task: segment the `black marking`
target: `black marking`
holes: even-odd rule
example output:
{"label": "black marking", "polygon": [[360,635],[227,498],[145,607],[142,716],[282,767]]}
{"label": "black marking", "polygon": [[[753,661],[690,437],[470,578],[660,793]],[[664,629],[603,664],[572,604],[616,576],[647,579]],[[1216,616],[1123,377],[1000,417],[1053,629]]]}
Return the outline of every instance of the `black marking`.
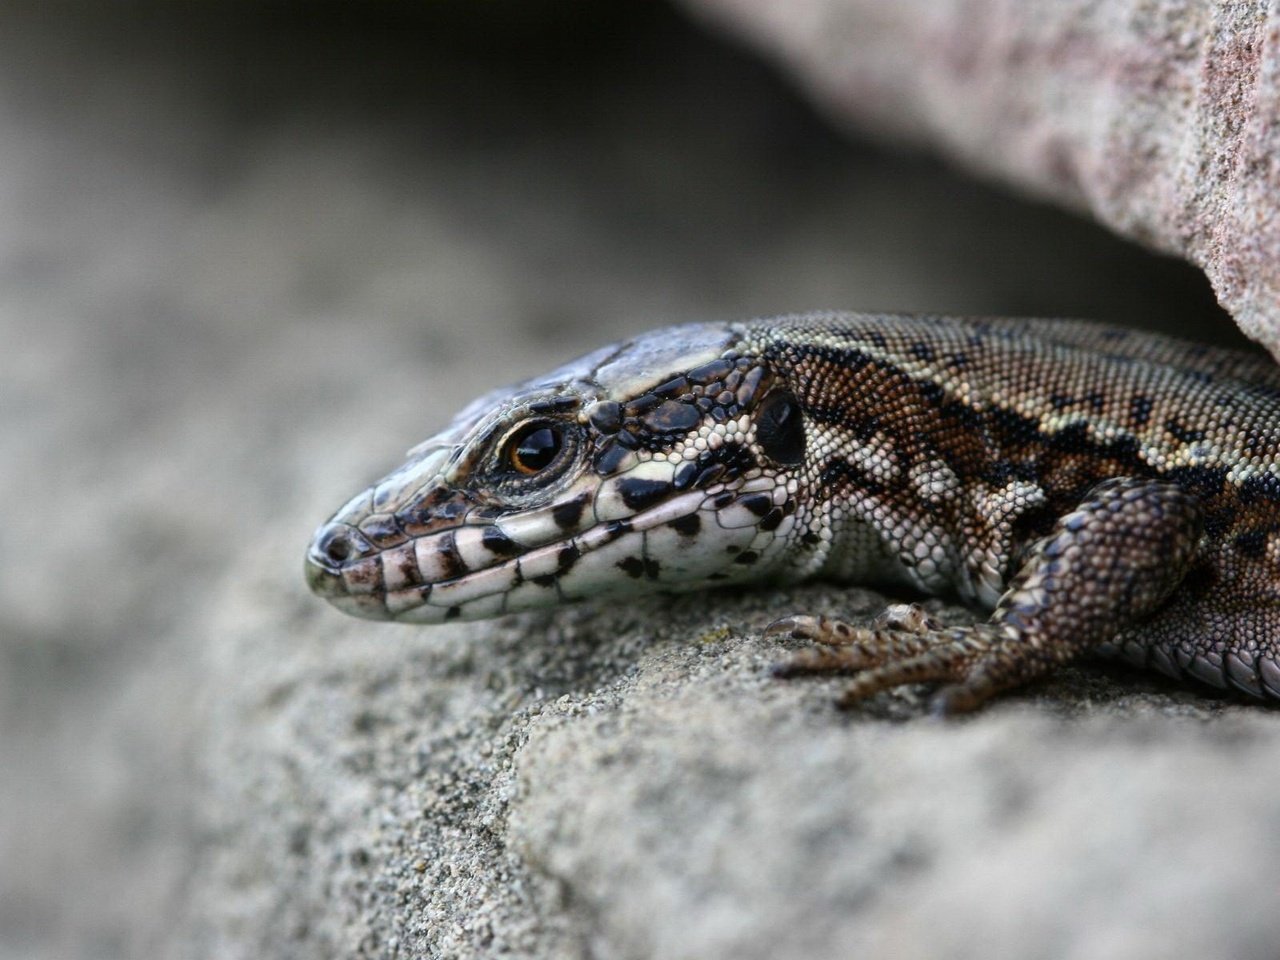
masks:
{"label": "black marking", "polygon": [[748,406],[759,389],[765,373],[763,366],[757,365],[748,371],[735,391],[736,398],[739,405],[744,407]]}
{"label": "black marking", "polygon": [[1138,393],[1129,402],[1129,416],[1133,418],[1133,426],[1146,426],[1151,420],[1151,408],[1156,404],[1151,398]]}
{"label": "black marking", "polygon": [[701,530],[701,519],[699,515],[695,513],[678,518],[669,522],[669,526],[681,535],[690,537],[697,536]]}
{"label": "black marking", "polygon": [[614,442],[610,441],[595,455],[594,470],[601,475],[608,475],[616,472],[626,460],[631,453],[623,446]]}
{"label": "black marking", "polygon": [[821,490],[842,491],[853,489],[864,491],[873,495],[878,495],[884,493],[884,486],[864,471],[840,457],[834,457],[824,467],[817,482]]}
{"label": "black marking", "polygon": [[785,515],[783,510],[775,507],[762,518],[758,526],[760,530],[770,532],[778,528],[782,521]]}
{"label": "black marking", "polygon": [[693,486],[700,488],[704,488],[710,486],[722,477],[725,473],[727,468],[725,464],[720,462],[713,462],[700,469]]}
{"label": "black marking", "polygon": [[721,358],[702,365],[687,372],[686,379],[695,384],[707,384],[721,379],[729,373],[734,367],[734,362],[730,359]]}
{"label": "black marking", "polygon": [[435,551],[441,557],[444,575],[439,579],[446,580],[458,578],[469,572],[456,547],[456,537],[454,531],[447,531],[436,540]]}
{"label": "black marking", "polygon": [[753,551],[744,551],[734,558],[734,563],[738,564],[747,565],[754,564],[758,560],[760,555]]}
{"label": "black marking", "polygon": [[1091,442],[1089,435],[1089,423],[1084,420],[1077,420],[1049,434],[1047,438],[1049,448],[1070,453],[1081,453],[1089,449]]}
{"label": "black marking", "polygon": [[366,518],[360,523],[358,528],[371,542],[380,547],[386,547],[398,545],[407,539],[394,516],[390,514],[375,514]]}
{"label": "black marking", "polygon": [[703,416],[695,406],[673,400],[666,400],[644,416],[642,421],[645,427],[655,433],[685,433],[698,424]]}
{"label": "black marking", "polygon": [[535,576],[528,581],[540,587],[547,588],[556,585],[557,581],[557,573]]}
{"label": "black marking", "polygon": [[648,558],[629,556],[616,563],[627,575],[636,579],[645,578],[652,580],[659,579],[661,568],[658,561]]}
{"label": "black marking", "polygon": [[590,499],[590,493],[584,493],[553,508],[552,515],[554,523],[562,530],[569,530],[577,527],[581,519],[584,510]]}
{"label": "black marking", "polygon": [[933,361],[935,357],[935,353],[931,345],[922,341],[917,341],[912,344],[910,348],[912,354],[918,359],[925,362],[929,362]]}
{"label": "black marking", "polygon": [[762,517],[773,508],[772,500],[769,494],[760,493],[746,496],[738,500],[739,504],[758,517]]}
{"label": "black marking", "polygon": [[1215,542],[1222,540],[1234,525],[1238,511],[1231,507],[1223,507],[1218,509],[1206,512],[1203,519],[1203,527],[1205,535],[1211,540]]}
{"label": "black marking", "polygon": [[616,443],[627,449],[632,450],[639,449],[642,444],[639,438],[631,430],[623,429],[618,432],[615,439]]}
{"label": "black marking", "polygon": [[1165,429],[1180,442],[1185,443],[1200,442],[1206,438],[1206,431],[1188,428],[1182,425],[1177,419],[1173,418],[1165,422]]}
{"label": "black marking", "polygon": [[1168,479],[1203,499],[1211,499],[1221,494],[1227,481],[1228,472],[1225,468],[1204,466],[1180,466],[1169,471],[1167,475]]}
{"label": "black marking", "polygon": [[942,384],[933,381],[925,380],[919,382],[919,389],[921,398],[926,404],[936,407],[941,405],[946,395],[946,391]]}
{"label": "black marking", "polygon": [[531,414],[543,415],[567,413],[579,407],[580,401],[577,397],[566,396],[546,400],[536,401],[528,405],[527,409]]}
{"label": "black marking", "polygon": [[694,461],[686,461],[677,466],[673,479],[673,487],[677,490],[685,490],[692,486],[700,471],[698,463]]}
{"label": "black marking", "polygon": [[717,510],[723,509],[727,507],[735,501],[736,495],[731,491],[724,491],[717,495],[712,501],[713,507]]}
{"label": "black marking", "polygon": [[679,396],[688,390],[689,385],[687,380],[683,377],[676,377],[654,388],[649,392],[662,397],[668,397]]}
{"label": "black marking", "polygon": [[447,621],[456,619],[461,616],[462,610],[461,606],[455,605],[446,609],[444,619]]}
{"label": "black marking", "polygon": [[1071,394],[1051,393],[1049,399],[1050,403],[1055,411],[1061,411],[1075,402],[1075,398]]}
{"label": "black marking", "polygon": [[821,542],[821,537],[813,531],[807,531],[800,537],[802,544],[809,546],[815,546]]}
{"label": "black marking", "polygon": [[1263,556],[1266,550],[1268,535],[1267,529],[1254,529],[1238,534],[1234,540],[1235,547],[1245,556],[1252,558],[1259,558]]}
{"label": "black marking", "polygon": [[561,547],[557,554],[557,565],[556,576],[562,575],[568,572],[582,555],[580,548],[576,544],[569,543]]}
{"label": "black marking", "polygon": [[661,402],[660,398],[652,394],[644,394],[627,403],[626,411],[629,416],[640,416],[657,406]]}
{"label": "black marking", "polygon": [[612,401],[604,401],[593,405],[588,412],[588,420],[592,427],[604,434],[611,435],[617,432],[621,428],[622,418],[620,405]]}
{"label": "black marking", "polygon": [[1246,478],[1240,485],[1240,496],[1241,502],[1247,505],[1259,499],[1274,503],[1280,501],[1280,478],[1269,472],[1264,472]]}
{"label": "black marking", "polygon": [[625,477],[617,481],[617,487],[623,503],[631,510],[638,511],[661,501],[672,492],[672,484],[667,481]]}
{"label": "black marking", "polygon": [[509,557],[519,553],[521,549],[520,545],[506,535],[499,529],[493,526],[486,526],[483,531],[481,541],[484,547],[497,556]]}

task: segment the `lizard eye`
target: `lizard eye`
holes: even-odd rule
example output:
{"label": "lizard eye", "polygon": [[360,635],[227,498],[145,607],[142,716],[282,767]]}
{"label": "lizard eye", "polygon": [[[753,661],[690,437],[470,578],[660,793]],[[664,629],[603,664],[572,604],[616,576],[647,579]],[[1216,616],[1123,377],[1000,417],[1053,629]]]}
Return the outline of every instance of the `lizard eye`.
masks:
{"label": "lizard eye", "polygon": [[531,476],[542,471],[555,462],[564,447],[564,434],[562,426],[554,422],[535,421],[520,427],[509,436],[504,445],[502,456],[502,463],[522,476]]}
{"label": "lizard eye", "polygon": [[782,391],[767,398],[761,408],[756,421],[756,436],[762,450],[771,459],[779,463],[791,465],[803,462],[805,447],[804,428],[799,403],[793,395]]}

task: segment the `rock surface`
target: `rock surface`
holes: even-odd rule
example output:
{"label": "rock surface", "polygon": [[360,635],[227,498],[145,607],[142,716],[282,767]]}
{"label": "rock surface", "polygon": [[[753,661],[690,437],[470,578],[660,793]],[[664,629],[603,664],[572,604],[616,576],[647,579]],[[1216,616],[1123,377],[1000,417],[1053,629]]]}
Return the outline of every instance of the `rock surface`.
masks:
{"label": "rock surface", "polygon": [[0,958],[793,957],[895,956],[1272,957],[1279,934],[1280,717],[1133,673],[1081,667],[960,724],[932,724],[906,694],[845,717],[830,709],[835,682],[771,682],[765,668],[786,650],[758,638],[762,624],[793,609],[870,616],[884,598],[825,586],[694,596],[427,630],[346,619],[307,595],[299,566],[312,527],[480,389],[546,369],[570,354],[658,323],[827,306],[1078,315],[1212,331],[1222,321],[1200,276],[1054,211],[1019,203],[931,166],[838,141],[764,70],[645,1],[588,16],[581,5],[513,3],[492,21],[470,4],[319,6],[166,4],[134,20],[102,7],[11,7],[0,41],[0,449],[0,771]]}
{"label": "rock surface", "polygon": [[1221,302],[1245,331],[1280,357],[1280,3],[1275,0],[910,0],[885,4],[879,0],[683,0],[710,18],[728,24],[787,65],[835,115],[862,128],[927,146],[956,162],[1088,213],[1119,233],[1185,258],[1205,270]]}

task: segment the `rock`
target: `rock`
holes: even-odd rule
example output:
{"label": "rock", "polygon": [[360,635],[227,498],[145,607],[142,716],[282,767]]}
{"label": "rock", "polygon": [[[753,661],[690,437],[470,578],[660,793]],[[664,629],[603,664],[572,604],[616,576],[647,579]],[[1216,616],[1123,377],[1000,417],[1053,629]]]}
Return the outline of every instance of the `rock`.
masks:
{"label": "rock", "polygon": [[[0,834],[0,957],[457,958],[976,956],[1272,956],[1279,937],[1277,715],[1129,671],[1080,667],[959,723],[934,724],[909,690],[843,716],[830,707],[838,680],[773,681],[766,670],[787,648],[760,640],[761,627],[788,611],[873,615],[886,597],[827,585],[706,594],[423,629],[347,619],[306,593],[301,555],[315,525],[478,391],[547,369],[573,354],[658,323],[817,307],[1077,312],[1134,324],[1216,322],[1200,275],[1064,215],[834,136],[763,70],[641,0],[618,31],[615,8],[565,55],[527,63],[529,16],[506,34],[464,2],[444,24],[408,5],[331,6],[159,4],[144,17],[108,7],[19,4],[0,33],[0,470]],[[591,16],[576,3],[534,39],[563,53],[562,24]]]}
{"label": "rock", "polygon": [[1202,267],[1221,302],[1245,332],[1280,357],[1280,5],[1264,0],[912,0],[884,4],[876,0],[684,0],[689,7],[749,38],[794,73],[836,117],[869,131],[932,148],[946,158],[1087,213],[1113,230]]}

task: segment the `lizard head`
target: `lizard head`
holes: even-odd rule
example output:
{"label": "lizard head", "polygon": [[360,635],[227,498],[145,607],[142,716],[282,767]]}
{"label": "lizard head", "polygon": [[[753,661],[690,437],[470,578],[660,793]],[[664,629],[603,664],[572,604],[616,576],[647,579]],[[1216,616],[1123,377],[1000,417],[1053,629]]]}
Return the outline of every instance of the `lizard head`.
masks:
{"label": "lizard head", "polygon": [[800,496],[806,452],[804,413],[784,373],[750,342],[746,329],[731,325],[692,325],[661,330],[588,355],[541,378],[484,396],[464,409],[443,432],[412,450],[406,463],[347,503],[315,534],[306,559],[307,578],[313,590],[345,611],[362,617],[420,622],[481,618],[580,599],[686,589],[779,576],[788,551],[804,537]]}

